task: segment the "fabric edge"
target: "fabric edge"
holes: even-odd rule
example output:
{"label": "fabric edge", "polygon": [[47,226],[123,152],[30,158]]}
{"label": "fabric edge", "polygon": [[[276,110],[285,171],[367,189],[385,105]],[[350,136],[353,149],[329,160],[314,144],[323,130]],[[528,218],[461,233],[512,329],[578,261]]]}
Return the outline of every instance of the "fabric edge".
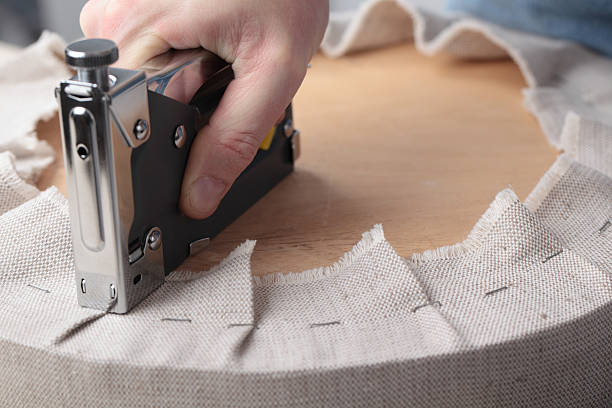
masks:
{"label": "fabric edge", "polygon": [[219,263],[206,271],[199,271],[195,272],[190,270],[176,270],[170,273],[165,279],[167,282],[188,281],[196,280],[207,274],[213,273],[227,265],[228,263],[237,258],[244,256],[251,257],[256,244],[256,240],[247,240],[233,250]]}
{"label": "fabric edge", "polygon": [[565,119],[560,137],[560,145],[566,155],[577,160],[579,147],[579,133],[581,122],[581,117],[571,110],[566,115]]}
{"label": "fabric edge", "polygon": [[481,246],[488,233],[495,224],[499,218],[508,207],[519,200],[516,194],[511,188],[507,188],[498,193],[487,209],[474,226],[465,240],[455,244],[424,251],[423,253],[413,254],[409,260],[414,264],[417,265],[434,260],[447,259],[463,255]]}
{"label": "fabric edge", "polygon": [[16,210],[21,208],[35,201],[46,200],[59,210],[62,216],[69,218],[69,213],[66,198],[59,191],[55,186],[51,186],[46,190],[35,196],[31,198],[27,201],[20,205],[1,214],[0,215],[0,219],[6,215],[11,213]]}
{"label": "fabric edge", "polygon": [[9,176],[14,183],[13,185],[15,194],[19,195],[24,201],[24,202],[36,197],[41,193],[36,187],[28,183],[22,178],[20,176],[17,170],[15,162],[16,159],[13,153],[9,151],[0,153],[0,160],[4,155],[7,159],[8,165],[8,169],[10,172]]}
{"label": "fabric edge", "polygon": [[546,173],[542,177],[526,199],[525,201],[525,205],[530,211],[534,212],[537,210],[553,188],[560,180],[572,164],[573,160],[565,154],[561,154]]}
{"label": "fabric edge", "polygon": [[385,3],[397,5],[395,0],[368,0],[360,5],[355,14],[351,19],[350,23],[342,34],[340,39],[337,43],[332,45],[327,43],[325,40],[326,35],[319,46],[325,55],[331,58],[337,58],[351,52],[350,47],[353,43],[363,23],[372,12],[373,9]]}
{"label": "fabric edge", "polygon": [[[422,44],[422,50],[427,55],[433,55],[445,49],[450,42],[466,31],[473,31],[481,34],[492,43],[505,50],[518,67],[527,84],[530,89],[538,85],[534,75],[523,56],[506,41],[493,32],[498,26],[474,18],[470,18],[456,22],[442,32],[434,39],[429,43]],[[506,27],[502,29],[508,30]]]}
{"label": "fabric edge", "polygon": [[41,193],[38,197],[47,199],[57,205],[58,208],[67,218],[69,215],[67,200],[61,192],[55,186],[51,186],[46,190]]}
{"label": "fabric edge", "polygon": [[253,276],[255,287],[268,286],[272,286],[286,284],[295,284],[318,280],[328,276],[336,274],[353,263],[378,243],[385,241],[384,231],[381,224],[376,224],[371,230],[363,233],[362,238],[352,249],[332,265],[316,268],[295,273],[280,273],[268,274],[261,276]]}
{"label": "fabric edge", "polygon": [[[4,61],[0,66],[0,70],[6,65],[19,61],[22,57],[24,53],[29,53],[41,49],[45,51],[49,51],[52,55],[56,56],[58,60],[63,61],[65,55],[63,55],[66,44],[60,35],[49,30],[43,30],[39,37],[32,43],[23,48],[18,48],[15,53]],[[69,70],[69,69],[66,65],[66,69]]]}

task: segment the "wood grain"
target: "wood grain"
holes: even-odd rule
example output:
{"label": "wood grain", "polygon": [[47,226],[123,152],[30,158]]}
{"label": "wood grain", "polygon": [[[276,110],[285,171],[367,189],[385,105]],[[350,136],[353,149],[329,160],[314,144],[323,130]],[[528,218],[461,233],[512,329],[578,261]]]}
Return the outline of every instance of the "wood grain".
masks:
{"label": "wood grain", "polygon": [[[463,240],[497,193],[510,184],[523,200],[556,157],[556,152],[547,142],[534,118],[522,106],[521,89],[526,86],[516,66],[511,61],[465,62],[447,56],[427,57],[418,54],[411,43],[334,60],[317,55],[295,100],[295,121],[302,134],[302,154],[295,172],[217,237],[207,251],[186,261],[182,268],[201,270],[213,266],[245,239],[258,240],[252,261],[253,272],[257,275],[279,272],[296,272],[333,263],[347,251],[376,223],[382,223],[388,239],[402,257]],[[55,185],[65,194],[63,165],[59,153],[57,162],[42,175],[39,188]],[[54,120],[40,125],[39,134],[60,152],[58,123]]]}

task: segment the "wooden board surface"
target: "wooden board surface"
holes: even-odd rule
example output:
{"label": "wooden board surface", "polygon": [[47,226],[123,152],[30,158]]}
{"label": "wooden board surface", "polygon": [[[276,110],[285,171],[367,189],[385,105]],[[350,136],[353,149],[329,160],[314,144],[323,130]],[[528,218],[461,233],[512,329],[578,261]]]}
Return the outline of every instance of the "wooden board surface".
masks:
{"label": "wooden board surface", "polygon": [[[556,158],[556,152],[547,142],[536,121],[523,107],[521,91],[526,85],[517,68],[510,60],[467,62],[446,56],[426,57],[419,54],[411,43],[337,59],[329,59],[317,54],[294,103],[296,127],[302,132],[302,154],[294,173],[216,238],[205,252],[186,261],[182,268],[201,270],[210,268],[246,239],[257,239],[257,244],[252,261],[253,272],[257,275],[279,272],[297,272],[334,263],[359,240],[362,232],[381,222],[387,238],[402,257],[463,240],[498,192],[511,184],[520,198],[524,199]],[[58,160],[41,177],[39,188],[55,185],[65,194],[65,185],[57,119],[39,125],[39,135],[58,149]]]}

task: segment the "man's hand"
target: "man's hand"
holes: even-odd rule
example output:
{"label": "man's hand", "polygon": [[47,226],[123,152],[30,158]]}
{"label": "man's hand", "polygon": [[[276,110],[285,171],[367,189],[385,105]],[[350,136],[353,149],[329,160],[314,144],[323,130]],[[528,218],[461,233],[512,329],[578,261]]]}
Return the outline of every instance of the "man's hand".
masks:
{"label": "man's hand", "polygon": [[112,39],[118,44],[120,51],[119,67],[137,68],[152,58],[171,49],[205,48],[232,64],[235,74],[209,124],[200,131],[193,143],[182,186],[180,206],[185,215],[200,219],[211,215],[234,181],[253,159],[261,142],[294,96],[305,75],[307,64],[320,44],[328,19],[328,0],[115,0],[90,0],[81,11],[81,26],[86,36]]}

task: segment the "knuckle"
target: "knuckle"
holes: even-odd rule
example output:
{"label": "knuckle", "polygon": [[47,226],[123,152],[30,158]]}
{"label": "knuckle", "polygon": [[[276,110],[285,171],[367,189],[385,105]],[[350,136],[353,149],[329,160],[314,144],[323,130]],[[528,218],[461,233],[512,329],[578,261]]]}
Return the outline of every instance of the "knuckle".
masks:
{"label": "knuckle", "polygon": [[124,8],[129,5],[127,4],[130,3],[126,0],[109,0],[106,4],[104,10],[104,16],[105,18],[114,17],[119,14],[120,14],[122,8]]}
{"label": "knuckle", "polygon": [[294,59],[294,55],[295,53],[294,48],[290,42],[286,40],[280,40],[275,42],[271,49],[272,57],[275,62],[276,63],[281,66],[286,66],[290,65]]}
{"label": "knuckle", "polygon": [[89,0],[86,4],[81,13],[81,24],[85,34],[97,29],[95,35],[112,37],[114,33],[122,23],[132,15],[139,15],[138,9],[141,5],[141,0]]}
{"label": "knuckle", "polygon": [[96,34],[94,32],[95,28],[95,19],[96,9],[100,4],[100,0],[89,0],[83,7],[80,14],[80,25],[83,32],[86,36],[91,36]]}
{"label": "knuckle", "polygon": [[271,50],[272,54],[270,60],[275,61],[275,66],[281,68],[281,74],[287,75],[287,79],[290,81],[301,81],[306,72],[306,67],[309,59],[305,57],[302,52],[296,51],[300,47],[297,47],[288,40],[282,40],[275,43]]}
{"label": "knuckle", "polygon": [[102,24],[101,26],[104,34],[110,34],[120,23],[123,18],[126,11],[131,9],[129,3],[131,2],[127,0],[111,0],[107,2],[103,12]]}

